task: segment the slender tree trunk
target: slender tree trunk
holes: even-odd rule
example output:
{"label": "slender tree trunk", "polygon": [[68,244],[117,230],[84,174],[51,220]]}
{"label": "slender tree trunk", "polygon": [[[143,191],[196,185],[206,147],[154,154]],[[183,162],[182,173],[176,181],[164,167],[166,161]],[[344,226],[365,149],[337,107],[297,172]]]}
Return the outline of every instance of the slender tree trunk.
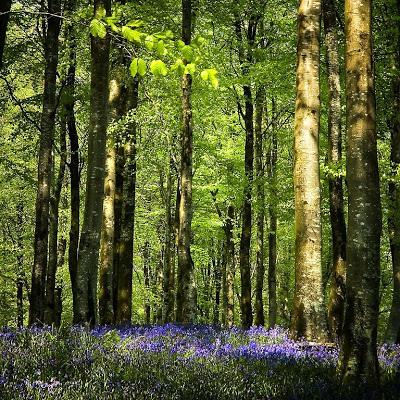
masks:
{"label": "slender tree trunk", "polygon": [[[192,163],[193,139],[191,100],[192,78],[190,74],[185,74],[182,78],[182,122],[181,143],[182,147],[181,154],[181,193],[179,215],[178,250],[178,280],[176,302],[176,318],[177,322],[188,323],[194,322],[195,316],[195,298],[194,275],[194,267],[190,252],[191,238],[191,225],[193,212],[192,207]],[[186,45],[190,45],[192,30],[192,0],[182,0],[182,38]]]}
{"label": "slender tree trunk", "polygon": [[38,181],[36,203],[36,213],[34,247],[34,260],[32,270],[32,276],[30,306],[29,324],[43,323],[45,300],[45,287],[47,268],[48,246],[50,193],[52,169],[52,147],[54,138],[56,106],[56,80],[58,60],[58,38],[60,30],[60,19],[58,15],[60,11],[60,0],[48,0],[46,20],[47,20],[47,30],[45,33],[44,49],[45,53],[45,68],[44,83],[43,106],[40,127],[41,128],[40,137],[38,168]]}
{"label": "slender tree trunk", "polygon": [[66,163],[66,131],[65,120],[63,120],[60,132],[60,161],[57,178],[53,185],[50,200],[49,240],[49,246],[48,269],[46,278],[45,299],[46,301],[44,315],[44,322],[48,325],[54,324],[55,320],[55,288],[57,267],[58,251],[59,210],[59,206],[65,173]]}
{"label": "slender tree trunk", "polygon": [[150,324],[151,318],[151,314],[150,297],[149,299],[150,291],[150,245],[147,241],[143,248],[143,272],[144,276],[145,296],[145,301],[144,305],[145,313],[145,324]]}
{"label": "slender tree trunk", "polygon": [[278,196],[277,191],[277,178],[276,174],[278,149],[276,119],[276,107],[274,97],[272,100],[272,123],[271,148],[269,158],[268,173],[269,177],[270,191],[269,218],[269,229],[268,242],[269,250],[268,279],[269,313],[269,328],[273,328],[275,326],[277,317],[277,301],[276,274],[277,252],[277,200]]}
{"label": "slender tree trunk", "polygon": [[265,272],[264,259],[264,225],[265,213],[264,209],[265,205],[264,177],[263,154],[263,135],[262,126],[265,91],[263,87],[260,87],[256,95],[255,135],[255,145],[254,149],[255,157],[255,164],[256,186],[255,184],[257,204],[256,202],[257,212],[257,234],[256,257],[256,289],[255,312],[254,324],[263,326],[265,323],[264,314],[263,293]]}
{"label": "slender tree trunk", "polygon": [[[72,293],[73,303],[73,312],[76,316],[77,298],[76,277],[77,271],[80,221],[80,178],[79,155],[79,139],[76,124],[74,106],[75,108],[75,86],[76,64],[76,48],[75,27],[71,22],[67,28],[67,37],[69,48],[69,64],[65,88],[64,88],[66,95],[64,99],[65,115],[69,139],[70,151],[70,160],[68,165],[70,174],[70,225],[68,255],[68,262]],[[76,0],[69,0],[66,6],[66,12],[72,13],[75,9],[76,5]]]}
{"label": "slender tree trunk", "polygon": [[8,25],[9,17],[9,12],[11,8],[11,0],[3,0],[0,4],[0,70],[1,70],[3,63],[3,56],[6,39],[7,25]]}
{"label": "slender tree trunk", "polygon": [[16,283],[17,295],[17,327],[19,328],[23,327],[24,319],[23,297],[24,275],[24,252],[23,229],[24,221],[23,216],[23,212],[24,206],[22,202],[17,203],[17,219],[18,227],[17,246],[18,250],[17,259],[17,279]]}
{"label": "slender tree trunk", "polygon": [[171,155],[170,157],[166,181],[165,202],[165,212],[166,220],[165,237],[164,248],[165,246],[163,265],[163,302],[162,319],[163,323],[171,322],[173,318],[173,292],[171,287],[172,273],[172,264],[174,248],[173,235],[173,225],[171,209],[172,203],[172,179],[173,161]]}
{"label": "slender tree trunk", "polygon": [[62,286],[58,285],[57,285],[55,289],[55,319],[54,323],[56,327],[60,327],[61,326],[62,312]]}
{"label": "slender tree trunk", "polygon": [[396,0],[397,9],[395,14],[397,18],[395,21],[397,22],[395,30],[397,37],[397,46],[395,50],[393,84],[393,108],[391,118],[389,124],[391,131],[391,168],[392,178],[389,182],[389,203],[390,205],[388,223],[390,246],[392,259],[393,271],[393,294],[392,303],[385,336],[385,342],[392,343],[400,343],[400,210],[400,191],[399,184],[395,181],[395,177],[397,176],[400,164],[400,78],[399,74],[400,66],[400,30],[398,22],[400,17],[400,0]]}
{"label": "slender tree trunk", "polygon": [[[130,324],[132,317],[132,288],[134,229],[135,207],[136,175],[136,123],[134,120],[126,129],[123,146],[124,156],[123,181],[121,205],[121,228],[118,246],[119,250],[117,283],[118,287],[117,298],[116,323],[120,324]],[[139,82],[136,77],[128,89],[127,106],[127,110],[136,110],[138,103],[138,94]]]}
{"label": "slender tree trunk", "polygon": [[363,381],[363,390],[367,390],[368,398],[374,398],[374,391],[379,384],[379,368],[376,343],[379,302],[381,214],[379,176],[377,157],[375,94],[372,55],[371,0],[346,0],[345,7],[346,39],[346,72],[347,116],[347,181],[349,202],[348,207],[347,276],[346,289],[345,314],[343,332],[343,338],[340,355],[339,371],[345,384],[358,384]]}
{"label": "slender tree trunk", "polygon": [[321,8],[321,0],[301,0],[299,4],[298,15],[297,76],[297,92],[295,118],[294,171],[296,248],[295,267],[295,295],[292,315],[291,332],[293,337],[303,337],[315,341],[322,341],[326,339],[327,335],[322,283],[321,250],[320,186],[319,159],[319,119],[320,109],[319,86],[319,43]]}
{"label": "slender tree trunk", "polygon": [[[332,253],[333,257],[332,261],[331,286],[328,309],[328,317],[330,332],[336,339],[340,339],[342,331],[344,312],[345,286],[346,262],[346,227],[344,213],[344,203],[343,196],[342,177],[336,173],[332,173],[329,178],[329,189],[330,215],[332,234]],[[340,167],[342,156],[341,123],[341,99],[340,74],[337,29],[336,13],[334,0],[323,0],[323,15],[325,36],[327,69],[329,94],[328,123],[328,157],[329,167],[337,171]]]}
{"label": "slender tree trunk", "polygon": [[235,262],[235,253],[233,233],[235,213],[234,205],[229,205],[227,211],[227,216],[225,228],[226,236],[226,294],[227,298],[226,309],[226,324],[228,327],[232,327],[234,323],[234,284]]}
{"label": "slender tree trunk", "polygon": [[[77,304],[74,322],[81,323],[96,324],[97,310],[97,284],[99,249],[102,217],[103,190],[106,144],[106,135],[108,120],[108,101],[109,89],[108,84],[110,39],[108,33],[105,38],[91,37],[91,84],[90,117],[88,148],[87,178],[85,208],[81,237],[80,236],[77,278]],[[110,16],[110,0],[94,0],[94,15],[101,8],[105,8],[106,14]]]}
{"label": "slender tree trunk", "polygon": [[219,314],[220,308],[220,295],[221,291],[222,265],[220,251],[220,247],[221,247],[217,242],[217,252],[214,267],[215,292],[215,297],[213,313],[213,323],[214,325],[218,325],[220,320]]}
{"label": "slender tree trunk", "polygon": [[[252,223],[252,197],[254,146],[253,104],[252,91],[250,85],[244,85],[243,89],[245,105],[244,120],[246,137],[245,144],[245,176],[244,199],[242,215],[242,229],[240,245],[240,263],[241,285],[240,307],[241,309],[241,323],[243,328],[249,328],[252,324],[253,318],[251,300],[251,277],[250,254]],[[256,36],[257,18],[252,16],[249,21],[246,38],[248,51],[246,56],[243,49],[242,24],[240,17],[236,16],[235,23],[235,31],[239,47],[239,61],[241,65],[243,77],[249,74],[249,65],[253,63],[252,50]]]}

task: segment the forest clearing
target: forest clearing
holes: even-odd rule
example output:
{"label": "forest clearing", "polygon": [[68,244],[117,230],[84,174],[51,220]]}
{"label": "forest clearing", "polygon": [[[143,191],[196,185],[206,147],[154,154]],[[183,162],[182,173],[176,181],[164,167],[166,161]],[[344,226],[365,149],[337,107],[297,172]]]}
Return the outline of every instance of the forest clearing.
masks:
{"label": "forest clearing", "polygon": [[400,385],[400,0],[0,0],[0,353],[0,399],[327,399],[399,400]]}

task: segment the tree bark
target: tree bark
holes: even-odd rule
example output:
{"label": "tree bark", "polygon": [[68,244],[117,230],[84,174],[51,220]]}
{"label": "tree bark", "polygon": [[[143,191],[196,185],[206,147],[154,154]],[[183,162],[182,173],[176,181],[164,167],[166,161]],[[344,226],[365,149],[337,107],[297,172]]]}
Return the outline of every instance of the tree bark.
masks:
{"label": "tree bark", "polygon": [[11,0],[3,0],[0,5],[0,70],[2,69],[3,63],[3,58],[4,50],[6,39],[7,27],[9,19],[9,12],[11,8]]}
{"label": "tree bark", "polygon": [[[193,212],[192,207],[192,166],[193,138],[192,117],[191,100],[192,78],[190,74],[185,74],[182,78],[182,113],[181,150],[181,166],[180,170],[181,182],[181,192],[179,214],[178,249],[178,268],[176,306],[176,322],[189,323],[194,322],[196,309],[195,308],[194,266],[191,256],[190,248],[192,236],[191,229],[191,225]],[[186,45],[190,45],[192,30],[192,0],[182,0],[182,39]],[[183,61],[187,64],[186,60]]]}
{"label": "tree bark", "polygon": [[255,312],[255,317],[254,324],[260,326],[264,326],[265,322],[264,313],[263,293],[265,272],[264,259],[264,225],[265,213],[264,209],[265,205],[264,175],[263,154],[263,133],[262,128],[263,114],[265,95],[265,89],[260,87],[256,95],[255,130],[255,145],[254,149],[255,159],[255,172],[256,178],[255,183],[257,215],[257,232],[256,255],[256,289]]}
{"label": "tree bark", "polygon": [[[67,37],[69,48],[69,64],[66,82],[64,90],[66,94],[64,101],[65,115],[69,140],[70,150],[70,160],[68,164],[70,175],[70,225],[68,255],[68,262],[72,293],[73,303],[73,312],[76,316],[77,299],[76,276],[77,272],[80,220],[80,180],[79,139],[76,124],[75,113],[74,109],[75,105],[75,86],[76,64],[76,46],[75,27],[71,22],[67,28]],[[66,12],[72,13],[75,9],[76,5],[76,0],[69,0],[66,6]]]}
{"label": "tree bark", "polygon": [[44,315],[44,322],[48,325],[54,324],[55,320],[55,289],[57,266],[58,254],[59,208],[59,207],[64,180],[66,164],[66,121],[62,118],[60,134],[60,162],[57,177],[52,188],[50,200],[49,238],[49,245],[48,268],[46,276],[45,299],[46,301]]}
{"label": "tree bark", "polygon": [[[250,86],[247,84],[243,86],[243,90],[245,105],[245,110],[243,116],[245,127],[246,138],[245,143],[245,177],[244,198],[242,214],[242,229],[240,245],[240,264],[241,286],[240,306],[241,310],[241,323],[243,328],[249,328],[252,324],[253,318],[251,300],[251,277],[250,252],[252,225],[252,187],[253,181],[254,141],[253,106],[252,91]],[[253,63],[252,50],[255,41],[257,24],[258,19],[253,16],[249,19],[246,37],[247,54],[243,51],[242,22],[239,16],[235,16],[235,31],[238,42],[239,50],[239,62],[241,66],[243,76],[248,75],[249,69],[249,65]]]}
{"label": "tree bark", "polygon": [[214,265],[214,269],[215,291],[215,297],[213,313],[213,323],[214,325],[218,325],[220,320],[220,304],[221,282],[222,274],[221,263],[220,246],[218,242],[217,241],[216,258]]}
{"label": "tree bark", "polygon": [[319,161],[319,117],[320,113],[319,82],[319,43],[321,8],[321,0],[303,0],[299,2],[298,17],[297,74],[297,91],[295,117],[294,166],[295,212],[296,249],[295,264],[295,293],[292,316],[291,329],[292,336],[297,338],[302,337],[314,341],[324,341],[327,337],[326,322],[323,298],[321,256],[320,182]]}
{"label": "tree bark", "polygon": [[342,181],[342,176],[338,174],[342,158],[341,119],[341,97],[340,74],[337,29],[336,12],[334,0],[323,0],[323,15],[325,38],[329,96],[328,117],[328,159],[329,167],[334,170],[329,177],[329,197],[332,238],[332,262],[331,285],[328,308],[328,319],[330,331],[333,337],[339,340],[342,334],[344,310],[346,267],[346,226],[344,214],[344,205]]}
{"label": "tree bark", "polygon": [[143,272],[144,276],[145,296],[144,308],[145,310],[145,324],[149,325],[151,320],[151,316],[150,293],[150,245],[147,241],[143,248]]}
{"label": "tree bark", "polygon": [[[79,246],[79,251],[77,277],[77,305],[74,317],[74,323],[94,325],[97,321],[97,284],[99,249],[102,217],[103,190],[106,144],[106,134],[108,122],[108,104],[109,86],[108,88],[110,38],[108,33],[104,39],[91,36],[91,82],[90,115],[86,194],[84,216]],[[101,7],[105,9],[106,15],[110,15],[110,0],[94,0],[94,16]]]}
{"label": "tree bark", "polygon": [[[136,121],[132,121],[125,129],[123,148],[124,165],[123,170],[123,181],[121,205],[121,226],[118,246],[119,250],[117,283],[118,287],[117,298],[116,321],[119,324],[130,324],[132,317],[132,285],[133,263],[135,203],[136,179]],[[136,77],[128,88],[127,99],[127,109],[130,111],[136,110],[138,103],[138,96],[139,82]]]}
{"label": "tree bark", "polygon": [[371,0],[346,0],[345,7],[346,39],[346,84],[347,106],[347,161],[348,215],[347,271],[345,314],[339,369],[343,382],[347,384],[357,384],[363,381],[363,389],[367,390],[368,398],[374,398],[379,381],[379,368],[376,343],[379,302],[381,214],[379,176],[377,158],[375,93],[372,55]]}
{"label": "tree bark", "polygon": [[268,241],[269,253],[268,257],[269,261],[268,268],[268,289],[269,307],[268,311],[269,317],[268,323],[270,329],[275,326],[277,318],[277,313],[276,274],[277,252],[277,209],[276,205],[278,196],[277,191],[277,165],[278,145],[277,138],[276,115],[276,107],[274,98],[272,98],[272,123],[271,146],[269,157],[268,171],[270,190],[269,219],[269,230]]}
{"label": "tree bark", "polygon": [[388,224],[390,245],[393,270],[393,293],[391,309],[385,335],[385,342],[390,343],[400,343],[400,211],[400,192],[399,183],[394,179],[397,177],[400,164],[400,78],[399,74],[400,66],[400,29],[398,23],[400,16],[400,0],[396,1],[397,8],[395,14],[397,18],[395,30],[397,36],[395,54],[393,62],[394,66],[394,73],[392,85],[393,87],[393,106],[392,113],[389,124],[391,132],[391,179],[389,182],[389,213]]}
{"label": "tree bark", "polygon": [[17,296],[17,327],[19,328],[23,327],[24,321],[23,295],[24,277],[24,252],[23,229],[24,220],[23,217],[23,212],[24,206],[22,202],[17,203],[17,221],[18,225],[17,246],[18,250],[17,259],[17,278],[16,282]]}
{"label": "tree bark", "polygon": [[48,246],[50,193],[52,169],[52,149],[54,137],[55,125],[56,103],[56,80],[58,60],[58,38],[60,30],[60,19],[58,15],[60,12],[60,0],[48,0],[47,7],[48,14],[46,15],[47,27],[45,34],[44,50],[45,54],[45,67],[44,82],[43,105],[40,127],[40,138],[38,168],[38,178],[36,204],[36,212],[34,246],[34,260],[32,268],[32,276],[29,319],[29,324],[43,323],[45,300],[45,287],[47,268]]}

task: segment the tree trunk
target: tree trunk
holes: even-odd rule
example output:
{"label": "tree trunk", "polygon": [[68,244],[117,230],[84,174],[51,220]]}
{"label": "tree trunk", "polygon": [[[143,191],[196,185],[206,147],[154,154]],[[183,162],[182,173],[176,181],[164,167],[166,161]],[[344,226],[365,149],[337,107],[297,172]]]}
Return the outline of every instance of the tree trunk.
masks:
{"label": "tree trunk", "polygon": [[[70,147],[70,160],[68,165],[70,174],[70,225],[68,255],[68,261],[71,284],[73,303],[73,312],[76,316],[77,296],[76,279],[78,259],[79,233],[80,227],[80,177],[79,154],[79,141],[74,110],[75,104],[75,86],[76,64],[76,48],[75,27],[71,22],[67,28],[67,38],[69,46],[69,65],[67,75],[66,83],[64,88],[66,95],[64,99],[65,115]],[[71,13],[75,10],[76,4],[75,0],[69,0],[66,6],[66,11]]]}
{"label": "tree trunk", "polygon": [[[119,324],[130,324],[132,317],[132,288],[134,229],[135,205],[136,177],[136,121],[134,121],[126,128],[123,146],[123,155],[124,159],[122,197],[121,202],[121,223],[118,247],[119,248],[117,284],[118,286],[117,299],[116,322]],[[139,82],[136,77],[128,89],[127,109],[131,111],[136,109],[138,104],[138,94]]]}
{"label": "tree trunk", "polygon": [[[189,323],[194,322],[195,316],[195,298],[194,275],[194,267],[190,251],[191,240],[192,204],[192,168],[193,136],[192,121],[191,98],[192,78],[190,74],[185,74],[182,78],[182,108],[181,155],[181,193],[179,215],[178,250],[178,275],[176,303],[176,322]],[[190,45],[191,40],[192,8],[191,0],[182,0],[182,38],[186,45]],[[183,61],[187,64],[186,60]]]}
{"label": "tree trunk", "polygon": [[[107,129],[109,86],[108,88],[110,38],[108,33],[104,39],[91,36],[91,87],[90,110],[90,120],[88,146],[87,178],[84,217],[79,246],[79,251],[77,277],[77,305],[73,323],[87,323],[91,325],[96,324],[97,310],[97,284],[99,249],[102,217],[102,208],[104,189],[103,185],[104,181],[105,156],[106,148],[106,133]],[[106,14],[110,16],[110,0],[94,0],[94,15],[102,8],[106,9]]]}
{"label": "tree trunk", "polygon": [[170,156],[166,181],[165,202],[165,212],[166,220],[164,249],[163,272],[163,299],[162,322],[167,323],[173,321],[173,291],[171,285],[173,265],[172,265],[174,248],[173,233],[173,225],[171,208],[172,204],[172,177],[173,163],[172,154]]}
{"label": "tree trunk", "polygon": [[213,323],[214,325],[218,325],[220,320],[219,316],[220,306],[221,280],[222,276],[222,271],[221,267],[222,265],[220,253],[220,247],[221,247],[217,241],[216,258],[214,265],[215,292],[215,297],[213,313]]}
{"label": "tree trunk", "polygon": [[65,120],[62,119],[60,134],[60,161],[57,178],[53,185],[50,200],[49,240],[49,246],[48,269],[46,278],[45,299],[46,301],[44,315],[44,322],[48,325],[54,324],[55,320],[55,287],[57,267],[58,252],[59,206],[65,173],[66,163],[66,131]]}
{"label": "tree trunk", "polygon": [[298,15],[297,76],[297,92],[295,118],[294,166],[296,251],[295,260],[295,295],[292,314],[291,331],[293,337],[297,338],[302,337],[314,341],[324,341],[327,337],[325,313],[323,298],[321,256],[320,182],[319,159],[319,119],[320,109],[319,86],[319,43],[321,8],[321,0],[301,0],[299,4]]}
{"label": "tree trunk", "polygon": [[345,7],[346,41],[346,72],[347,118],[347,160],[348,212],[347,271],[345,314],[339,368],[344,384],[358,384],[363,381],[363,389],[368,390],[368,398],[374,398],[374,391],[379,383],[379,368],[376,343],[379,302],[381,214],[379,176],[377,157],[375,95],[372,53],[371,12],[371,0],[346,0]]}
{"label": "tree trunk", "polygon": [[23,297],[24,275],[24,250],[23,231],[24,221],[23,216],[23,212],[24,206],[22,202],[17,203],[17,222],[18,226],[17,247],[18,251],[17,260],[17,279],[16,283],[17,295],[17,327],[19,328],[23,327],[24,320]]}
{"label": "tree trunk", "polygon": [[328,158],[329,168],[333,169],[329,177],[329,193],[330,215],[332,235],[332,260],[331,287],[328,308],[328,317],[330,332],[338,341],[342,334],[344,311],[345,287],[346,261],[346,227],[344,213],[342,178],[337,172],[340,167],[342,156],[341,123],[341,99],[340,74],[337,29],[336,13],[334,0],[323,0],[323,14],[325,37],[329,95],[328,124]]}
{"label": "tree trunk", "polygon": [[234,205],[229,205],[227,211],[227,217],[225,226],[226,240],[226,294],[227,298],[226,305],[226,324],[228,327],[232,327],[234,323],[234,284],[235,262],[235,254],[233,233],[235,213]]}
{"label": "tree trunk", "polygon": [[145,296],[144,308],[145,310],[145,324],[150,324],[151,318],[150,294],[150,246],[148,242],[146,242],[143,248],[143,272],[144,276]]}
{"label": "tree trunk", "polygon": [[385,342],[390,343],[400,343],[400,211],[400,191],[399,184],[394,180],[398,175],[400,163],[400,78],[399,74],[400,66],[400,29],[398,23],[400,16],[400,0],[396,0],[397,9],[395,14],[397,18],[396,30],[397,40],[394,42],[398,45],[395,50],[393,85],[393,106],[391,118],[389,124],[391,131],[391,170],[392,178],[389,182],[389,215],[388,222],[390,246],[392,259],[393,271],[393,294],[392,303],[385,336]]}
{"label": "tree trunk", "polygon": [[260,87],[256,95],[255,135],[255,145],[254,149],[255,157],[255,171],[256,179],[255,181],[257,215],[257,233],[256,256],[256,289],[255,312],[255,325],[262,326],[265,324],[264,313],[263,294],[265,270],[264,261],[264,223],[265,213],[264,209],[265,205],[264,177],[263,154],[263,134],[262,127],[265,92],[264,88]]}
{"label": "tree trunk", "polygon": [[2,0],[1,4],[0,5],[0,71],[3,65],[3,58],[4,50],[6,39],[7,27],[9,19],[9,12],[11,8],[11,0]]}
{"label": "tree trunk", "polygon": [[276,275],[277,251],[277,206],[276,206],[278,197],[277,190],[277,171],[276,173],[277,163],[278,146],[277,139],[276,114],[276,107],[274,97],[272,100],[272,123],[271,146],[268,169],[270,192],[269,217],[269,229],[268,244],[269,250],[268,279],[269,313],[269,328],[273,328],[276,324],[277,314]]}
{"label": "tree trunk", "polygon": [[47,268],[48,246],[50,193],[52,169],[52,147],[54,138],[56,106],[56,80],[58,60],[58,39],[60,28],[60,19],[58,15],[60,11],[60,0],[48,0],[46,20],[47,22],[47,30],[45,34],[44,50],[45,54],[45,69],[44,82],[43,105],[40,127],[40,138],[38,168],[38,178],[36,204],[36,212],[34,246],[34,261],[32,269],[32,276],[30,306],[29,324],[43,323],[45,300],[45,287]]}
{"label": "tree trunk", "polygon": [[[243,89],[245,105],[244,120],[246,137],[245,144],[245,175],[244,200],[242,214],[242,229],[240,245],[240,263],[241,285],[240,307],[241,309],[241,323],[243,328],[249,328],[252,324],[253,318],[251,300],[251,277],[250,254],[252,223],[252,197],[254,146],[253,108],[252,91],[250,85],[244,85]],[[249,74],[249,65],[253,63],[252,50],[256,36],[257,18],[251,17],[248,24],[248,28],[246,38],[248,50],[246,56],[243,49],[244,45],[242,35],[242,22],[239,16],[235,17],[235,31],[239,47],[239,60],[242,70],[243,77]]]}

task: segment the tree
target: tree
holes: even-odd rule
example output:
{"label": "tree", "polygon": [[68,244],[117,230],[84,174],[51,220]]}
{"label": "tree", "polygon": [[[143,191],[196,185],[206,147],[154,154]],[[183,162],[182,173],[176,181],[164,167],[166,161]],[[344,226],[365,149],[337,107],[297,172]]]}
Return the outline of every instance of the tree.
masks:
{"label": "tree", "polygon": [[[96,323],[97,305],[97,282],[99,249],[102,215],[103,190],[106,144],[106,134],[108,122],[108,98],[109,90],[108,86],[110,38],[107,32],[104,38],[91,35],[91,76],[90,115],[86,193],[84,215],[79,247],[78,265],[76,281],[77,287],[77,303],[74,309],[74,323],[88,323],[92,325]],[[110,0],[94,0],[94,15],[111,14],[111,7]]]}
{"label": "tree", "polygon": [[347,159],[348,217],[347,268],[345,313],[339,369],[343,382],[347,384],[364,382],[369,398],[373,398],[373,390],[379,384],[379,368],[376,345],[379,304],[381,213],[379,178],[377,155],[375,97],[372,51],[371,1],[346,0],[345,9],[346,37],[346,86],[347,108]]}
{"label": "tree", "polygon": [[47,28],[44,33],[45,37],[44,46],[45,59],[44,88],[41,119],[40,126],[40,138],[38,168],[38,176],[36,206],[36,214],[34,244],[34,260],[32,268],[32,277],[29,320],[30,324],[43,323],[45,299],[45,286],[47,269],[48,251],[49,215],[50,193],[52,169],[52,155],[55,127],[55,119],[57,102],[56,97],[56,83],[58,59],[58,39],[61,21],[59,16],[60,10],[60,0],[48,0],[47,5],[47,13],[45,17]]}
{"label": "tree", "polygon": [[329,174],[329,193],[330,215],[332,235],[332,261],[331,286],[328,309],[328,319],[331,334],[338,339],[341,337],[344,313],[346,258],[346,227],[344,215],[344,203],[342,181],[340,170],[342,157],[341,122],[341,100],[340,73],[337,30],[336,12],[334,0],[323,0],[323,15],[326,52],[326,59],[328,79],[329,97],[328,122],[328,161],[330,170]]}
{"label": "tree", "polygon": [[385,336],[385,341],[391,343],[400,343],[400,215],[399,211],[400,207],[400,188],[397,179],[400,163],[400,77],[399,73],[400,67],[400,29],[398,23],[398,18],[400,18],[400,0],[396,0],[396,4],[397,8],[394,14],[397,18],[395,24],[395,29],[397,40],[393,40],[397,47],[394,49],[393,66],[394,73],[392,78],[393,102],[392,112],[389,122],[391,137],[390,143],[391,147],[390,162],[391,160],[391,179],[389,182],[389,216],[388,221],[390,248],[392,257],[393,275],[393,292],[392,303]]}
{"label": "tree", "polygon": [[310,340],[322,341],[326,339],[326,326],[322,286],[321,253],[320,183],[319,158],[319,126],[320,110],[319,87],[319,43],[321,8],[321,2],[317,0],[309,1],[303,0],[299,2],[298,15],[297,70],[297,90],[295,116],[294,161],[295,219],[296,242],[295,247],[295,295],[292,314],[291,332],[294,337],[304,337]]}
{"label": "tree", "polygon": [[[195,297],[194,266],[190,251],[191,237],[191,225],[193,213],[192,204],[192,182],[193,174],[192,170],[193,136],[191,98],[192,82],[192,78],[189,73],[185,73],[182,78],[182,117],[181,148],[180,187],[181,193],[180,197],[179,218],[178,243],[178,268],[177,283],[176,306],[176,321],[186,323],[193,322],[195,317]],[[182,0],[182,39],[186,46],[191,44],[192,26],[192,0]],[[187,59],[183,62],[187,65]]]}
{"label": "tree", "polygon": [[4,48],[6,40],[6,36],[7,28],[9,17],[9,12],[11,8],[11,0],[4,0],[0,5],[0,69],[2,68],[3,62],[3,58]]}

